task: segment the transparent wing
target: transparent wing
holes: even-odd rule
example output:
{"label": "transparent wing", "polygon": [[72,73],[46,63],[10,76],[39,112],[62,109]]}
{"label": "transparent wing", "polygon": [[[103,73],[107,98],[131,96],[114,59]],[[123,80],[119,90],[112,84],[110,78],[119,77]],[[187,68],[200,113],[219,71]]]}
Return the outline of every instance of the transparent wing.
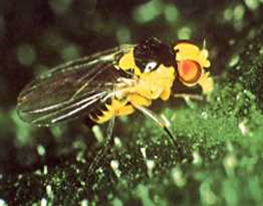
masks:
{"label": "transparent wing", "polygon": [[92,107],[98,102],[105,101],[109,98],[114,91],[114,86],[116,85],[117,79],[122,73],[114,67],[119,57],[125,53],[130,51],[132,47],[131,45],[126,45],[121,47],[106,51],[102,53],[98,53],[92,56],[72,61],[57,67],[40,76],[26,86],[19,96],[17,108],[20,118],[27,122],[45,126],[59,122],[72,119],[80,116],[87,115]]}

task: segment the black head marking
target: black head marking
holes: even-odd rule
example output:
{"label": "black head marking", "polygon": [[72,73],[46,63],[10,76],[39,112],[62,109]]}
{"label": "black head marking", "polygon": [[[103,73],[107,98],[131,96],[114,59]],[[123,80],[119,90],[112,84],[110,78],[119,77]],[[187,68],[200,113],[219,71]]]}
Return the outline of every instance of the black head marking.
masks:
{"label": "black head marking", "polygon": [[146,67],[149,63],[154,62],[156,63],[156,67],[157,69],[158,65],[162,64],[165,66],[173,66],[176,64],[175,59],[175,55],[172,48],[169,46],[163,43],[159,40],[156,38],[149,38],[135,46],[134,53],[135,60],[135,64],[142,70],[140,71],[144,71]]}

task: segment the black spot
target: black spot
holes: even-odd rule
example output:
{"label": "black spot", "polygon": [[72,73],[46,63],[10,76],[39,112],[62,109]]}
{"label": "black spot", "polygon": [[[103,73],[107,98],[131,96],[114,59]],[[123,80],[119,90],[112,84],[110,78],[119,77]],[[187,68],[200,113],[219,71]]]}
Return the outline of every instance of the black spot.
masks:
{"label": "black spot", "polygon": [[90,118],[95,120],[99,118],[98,117],[104,116],[103,115],[103,111],[108,111],[108,107],[107,109],[106,105],[111,105],[112,101],[112,100],[113,99],[110,98],[106,99],[106,101],[102,101],[97,104],[96,107],[95,107],[90,111],[89,116]]}
{"label": "black spot", "polygon": [[158,66],[159,65],[162,64],[165,66],[176,66],[175,57],[175,55],[173,49],[169,46],[163,43],[159,40],[156,38],[150,38],[136,45],[134,50],[135,64],[143,71],[148,63],[151,62],[156,62]]}
{"label": "black spot", "polygon": [[112,98],[107,98],[105,102],[106,104],[110,105],[112,102]]}
{"label": "black spot", "polygon": [[[102,111],[108,111],[107,106],[106,108],[106,104],[102,104],[99,109],[99,113],[100,111],[102,115],[103,114]],[[101,115],[100,114],[100,116],[101,116]]]}
{"label": "black spot", "polygon": [[[102,111],[101,106],[99,107],[97,107],[91,110],[89,114],[89,117],[92,119],[96,120],[99,118],[97,117],[103,116],[103,112]],[[106,111],[105,109],[104,111]]]}
{"label": "black spot", "polygon": [[97,115],[98,112],[97,109],[94,109],[90,111],[89,116],[91,119],[97,119],[98,116]]}

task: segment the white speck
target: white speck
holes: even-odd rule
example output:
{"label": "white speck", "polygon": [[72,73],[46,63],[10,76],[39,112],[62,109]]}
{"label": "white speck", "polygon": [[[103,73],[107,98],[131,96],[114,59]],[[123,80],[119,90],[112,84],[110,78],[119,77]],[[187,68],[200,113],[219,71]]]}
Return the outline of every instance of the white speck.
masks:
{"label": "white speck", "polygon": [[44,165],[43,169],[43,173],[44,175],[48,174],[48,169],[47,165]]}
{"label": "white speck", "polygon": [[147,160],[146,163],[148,169],[152,170],[155,166],[155,162],[152,160]]}
{"label": "white speck", "polygon": [[230,39],[228,43],[229,43],[230,46],[232,46],[236,44],[236,40],[234,39]]}
{"label": "white speck", "polygon": [[38,145],[37,147],[37,151],[40,156],[44,156],[46,152],[45,147],[42,145]]}
{"label": "white speck", "polygon": [[122,147],[122,143],[120,139],[121,138],[115,137],[114,140],[114,145],[115,143],[116,147],[121,148]]}
{"label": "white speck", "polygon": [[152,160],[146,160],[146,164],[148,171],[149,178],[150,177],[152,177],[152,173],[155,166],[155,162]]}
{"label": "white speck", "polygon": [[239,62],[240,60],[240,56],[236,55],[234,55],[231,59],[229,63],[229,66],[232,67],[236,66]]}
{"label": "white speck", "polygon": [[39,176],[42,175],[42,171],[39,169],[35,171],[34,174],[39,175]]}
{"label": "white speck", "polygon": [[48,204],[48,202],[46,198],[42,198],[41,201],[40,206],[47,206]]}
{"label": "white speck", "polygon": [[88,206],[88,200],[87,199],[83,199],[81,202],[81,206]]}
{"label": "white speck", "polygon": [[103,169],[100,167],[96,170],[98,174],[103,174]]}
{"label": "white speck", "polygon": [[146,149],[147,148],[143,147],[141,148],[140,149],[140,150],[144,159],[146,159],[147,158],[146,153]]}
{"label": "white speck", "polygon": [[114,169],[118,169],[119,165],[119,162],[116,160],[112,160],[111,163],[111,167]]}
{"label": "white speck", "polygon": [[110,164],[116,176],[119,178],[121,174],[121,171],[119,169],[119,162],[116,160],[112,160]]}
{"label": "white speck", "polygon": [[53,193],[51,185],[47,185],[46,188],[46,192],[48,196],[48,197],[52,199],[54,197],[54,193]]}
{"label": "white speck", "polygon": [[[141,148],[140,149],[140,150],[145,161],[148,172],[148,176],[151,177],[152,177],[152,172],[155,166],[155,164],[154,160],[151,160],[147,159],[146,150],[146,149],[147,148],[143,147]],[[157,156],[154,157],[157,158]]]}
{"label": "white speck", "polygon": [[249,130],[247,126],[247,119],[245,119],[238,124],[240,125],[238,125],[240,130],[243,135],[245,135],[249,133]]}
{"label": "white speck", "polygon": [[76,159],[77,161],[82,163],[86,163],[86,159],[84,157],[84,152],[80,152],[82,151],[78,152],[78,155],[77,153]]}
{"label": "white speck", "polygon": [[96,138],[98,142],[102,142],[104,138],[103,135],[103,134],[100,127],[97,125],[96,125],[92,127],[92,131],[94,134],[94,135]]}

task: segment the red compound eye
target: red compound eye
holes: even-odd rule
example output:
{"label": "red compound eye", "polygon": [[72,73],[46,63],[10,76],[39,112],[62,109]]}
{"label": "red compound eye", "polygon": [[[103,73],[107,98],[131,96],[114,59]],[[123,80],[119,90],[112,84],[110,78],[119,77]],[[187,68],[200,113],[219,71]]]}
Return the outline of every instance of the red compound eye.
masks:
{"label": "red compound eye", "polygon": [[196,83],[200,77],[202,73],[202,69],[200,65],[196,61],[188,60],[183,60],[178,62],[178,72],[180,80],[181,80],[185,83],[190,83],[188,84]]}

